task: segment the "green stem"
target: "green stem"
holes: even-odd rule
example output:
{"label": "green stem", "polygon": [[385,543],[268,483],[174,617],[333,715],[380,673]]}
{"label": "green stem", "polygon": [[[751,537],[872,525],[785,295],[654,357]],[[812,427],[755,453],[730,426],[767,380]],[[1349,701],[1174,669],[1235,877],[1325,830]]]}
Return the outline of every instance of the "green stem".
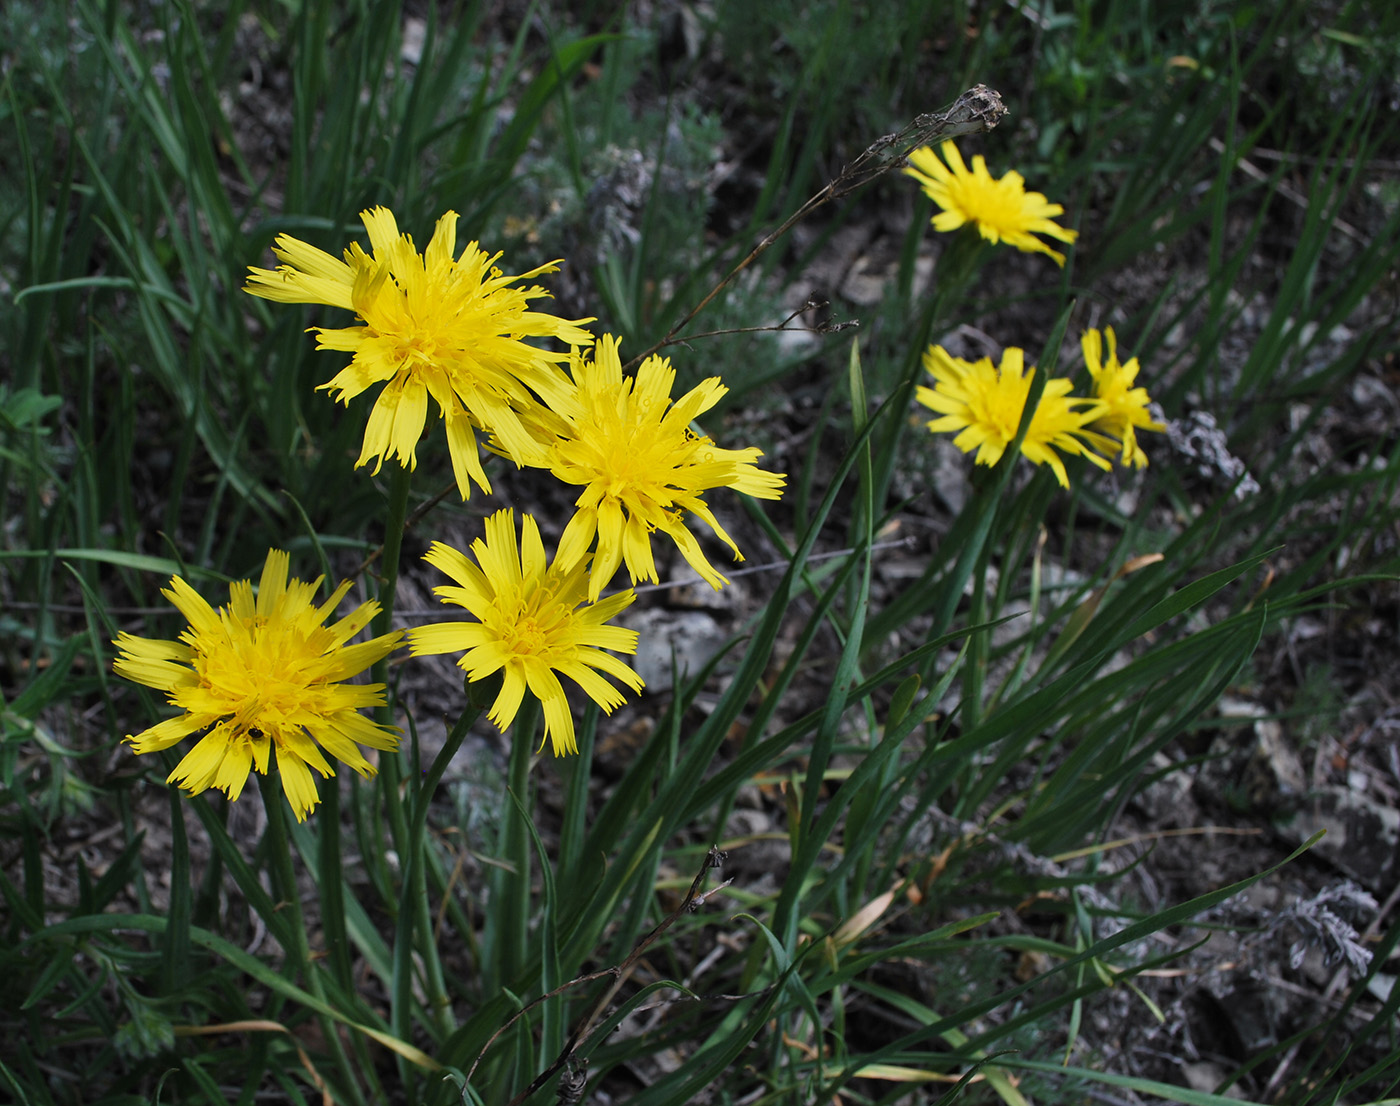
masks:
{"label": "green stem", "polygon": [[266,811],[267,823],[267,857],[273,881],[273,892],[279,903],[279,908],[291,920],[285,929],[292,946],[287,950],[295,967],[304,975],[309,987],[311,980],[310,951],[292,858],[292,846],[286,822],[287,812],[279,777],[275,770],[267,774],[255,773]]}
{"label": "green stem", "polygon": [[[492,901],[500,903],[500,909],[493,919],[498,925],[492,951],[492,965],[499,987],[514,986],[524,965],[528,943],[531,846],[529,828],[520,814],[507,806],[499,855],[508,865],[496,872],[495,894]],[[529,774],[534,744],[533,738],[539,715],[539,702],[532,694],[526,693],[510,733],[509,788],[524,809],[532,809],[529,794]]]}
{"label": "green stem", "polygon": [[[962,710],[962,726],[966,732],[980,725],[983,714],[983,697],[989,650],[989,631],[976,631],[972,636],[964,669],[964,692]],[[990,566],[991,548],[989,543],[983,542],[972,578],[973,590],[967,620],[969,625],[978,625],[988,620],[989,614],[986,591],[986,579]]]}
{"label": "green stem", "polygon": [[[290,975],[294,983],[299,973],[305,987],[320,1001],[327,1001],[320,972],[313,965],[292,857],[292,844],[287,824],[287,809],[279,774],[275,770],[267,774],[255,773],[267,816],[266,853],[271,872],[274,894],[290,921],[285,930],[290,938],[289,957]],[[360,1079],[352,1067],[336,1021],[322,1013],[318,1019],[333,1061],[341,1076],[341,1090],[361,1105],[364,1101],[359,1091]]]}
{"label": "green stem", "polygon": [[[410,492],[411,472],[407,469],[395,465],[391,470],[384,538],[379,574],[381,582],[379,597],[381,609],[373,624],[373,633],[377,636],[390,631],[395,599],[397,579]],[[387,659],[383,662],[387,672]]]}
{"label": "green stem", "polygon": [[433,928],[433,919],[427,884],[427,874],[431,861],[426,833],[426,820],[431,799],[447,767],[481,712],[481,707],[469,701],[432,764],[425,772],[413,806],[405,878],[412,907],[412,921],[407,911],[401,913],[398,938],[395,944],[395,986],[393,1023],[397,1031],[406,1031],[410,1022],[412,964],[410,955],[415,946],[411,939],[410,927],[416,927],[417,937],[416,947],[423,961],[428,1015],[441,1042],[456,1029]]}
{"label": "green stem", "polygon": [[[379,568],[379,613],[371,625],[375,637],[391,631],[403,535],[410,491],[411,475],[407,468],[395,464],[391,468],[382,552]],[[408,828],[401,795],[402,767],[401,753],[385,751],[380,757],[377,785],[388,820],[392,846],[401,863],[410,855]],[[389,661],[387,655],[371,666],[372,681],[384,685],[384,703],[374,709],[375,721],[385,727],[393,726],[394,708],[389,682]],[[410,972],[396,972],[390,1028],[403,1039],[408,1039],[408,1029],[411,1021],[409,1004],[397,1002],[403,980],[410,979]],[[397,1057],[400,1081],[408,1088],[416,1077],[403,1057]],[[411,913],[402,912],[399,901],[391,900],[383,905],[399,918],[400,928],[407,926]],[[397,954],[394,967],[399,967]]]}
{"label": "green stem", "polygon": [[[390,633],[394,608],[403,534],[409,498],[411,476],[409,470],[396,465],[392,467],[380,567],[379,612],[371,625],[374,636]],[[400,788],[402,777],[401,759],[394,752],[380,756],[380,789],[384,799],[395,850],[400,857],[404,857],[407,838],[407,822],[403,809]],[[385,703],[375,709],[374,718],[382,726],[392,726],[394,714],[389,685],[389,660],[387,656],[374,663],[371,672],[373,681],[385,686]]]}

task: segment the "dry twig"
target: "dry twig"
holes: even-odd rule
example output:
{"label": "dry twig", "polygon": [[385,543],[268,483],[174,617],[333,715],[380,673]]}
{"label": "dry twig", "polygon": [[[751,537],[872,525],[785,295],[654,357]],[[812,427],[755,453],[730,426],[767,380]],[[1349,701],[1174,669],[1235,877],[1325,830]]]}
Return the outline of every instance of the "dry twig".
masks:
{"label": "dry twig", "polygon": [[991,130],[1004,118],[1008,110],[995,90],[979,84],[961,95],[952,105],[940,112],[922,113],[901,131],[878,138],[823,188],[809,199],[791,216],[761,241],[737,264],[658,342],[629,361],[624,368],[631,369],[656,352],[679,341],[678,335],[733,280],[801,220],[828,202],[845,197],[901,164],[910,151],[938,140]]}

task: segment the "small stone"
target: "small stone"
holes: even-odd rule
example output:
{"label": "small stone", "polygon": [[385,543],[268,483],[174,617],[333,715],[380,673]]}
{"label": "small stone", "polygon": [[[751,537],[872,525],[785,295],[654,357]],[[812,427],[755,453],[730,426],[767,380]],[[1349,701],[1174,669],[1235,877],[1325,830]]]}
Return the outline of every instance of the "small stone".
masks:
{"label": "small stone", "polygon": [[727,635],[713,616],[701,610],[674,610],[662,608],[647,608],[618,621],[639,632],[640,642],[637,655],[629,659],[633,668],[645,682],[647,691],[652,693],[672,690],[674,671],[683,676],[697,674],[727,643]]}
{"label": "small stone", "polygon": [[[1212,1093],[1231,1075],[1231,1070],[1218,1063],[1210,1061],[1198,1061],[1182,1065],[1181,1071],[1189,1087],[1196,1092]],[[1224,1097],[1243,1100],[1245,1096],[1238,1086],[1232,1086],[1222,1092]]]}
{"label": "small stone", "polygon": [[1377,894],[1387,894],[1396,880],[1397,847],[1400,843],[1400,813],[1354,791],[1341,787],[1328,787],[1314,793],[1289,825],[1283,828],[1285,835],[1300,844],[1324,828],[1328,833],[1312,848],[1314,853]]}

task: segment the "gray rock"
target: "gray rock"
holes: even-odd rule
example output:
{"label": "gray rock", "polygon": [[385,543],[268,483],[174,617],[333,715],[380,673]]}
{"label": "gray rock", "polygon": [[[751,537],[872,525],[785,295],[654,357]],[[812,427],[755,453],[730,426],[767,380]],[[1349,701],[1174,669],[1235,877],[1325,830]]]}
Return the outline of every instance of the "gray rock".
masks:
{"label": "gray rock", "polygon": [[1314,853],[1374,892],[1384,894],[1394,886],[1397,875],[1397,846],[1400,842],[1400,813],[1363,795],[1342,787],[1327,787],[1314,792],[1289,825],[1283,827],[1284,834],[1297,844],[1306,840],[1320,829],[1328,832],[1314,847]]}
{"label": "gray rock", "polygon": [[651,693],[669,691],[673,686],[673,655],[676,669],[683,676],[697,673],[726,644],[727,636],[717,620],[706,611],[647,608],[617,620],[640,634],[637,656],[628,659]]}

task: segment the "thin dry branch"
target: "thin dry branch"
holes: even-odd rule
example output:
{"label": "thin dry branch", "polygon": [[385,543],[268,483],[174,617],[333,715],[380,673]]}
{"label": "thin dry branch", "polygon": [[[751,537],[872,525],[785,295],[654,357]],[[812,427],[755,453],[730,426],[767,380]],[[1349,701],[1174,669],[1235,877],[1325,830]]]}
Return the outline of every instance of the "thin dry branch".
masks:
{"label": "thin dry branch", "polygon": [[921,114],[899,132],[882,136],[842,169],[836,177],[810,198],[791,216],[761,241],[737,264],[656,344],[630,360],[624,368],[632,369],[657,351],[679,341],[678,335],[734,279],[800,221],[828,202],[845,197],[901,164],[912,150],[938,140],[990,131],[1009,113],[998,92],[979,84],[961,95],[952,105],[942,111]]}

